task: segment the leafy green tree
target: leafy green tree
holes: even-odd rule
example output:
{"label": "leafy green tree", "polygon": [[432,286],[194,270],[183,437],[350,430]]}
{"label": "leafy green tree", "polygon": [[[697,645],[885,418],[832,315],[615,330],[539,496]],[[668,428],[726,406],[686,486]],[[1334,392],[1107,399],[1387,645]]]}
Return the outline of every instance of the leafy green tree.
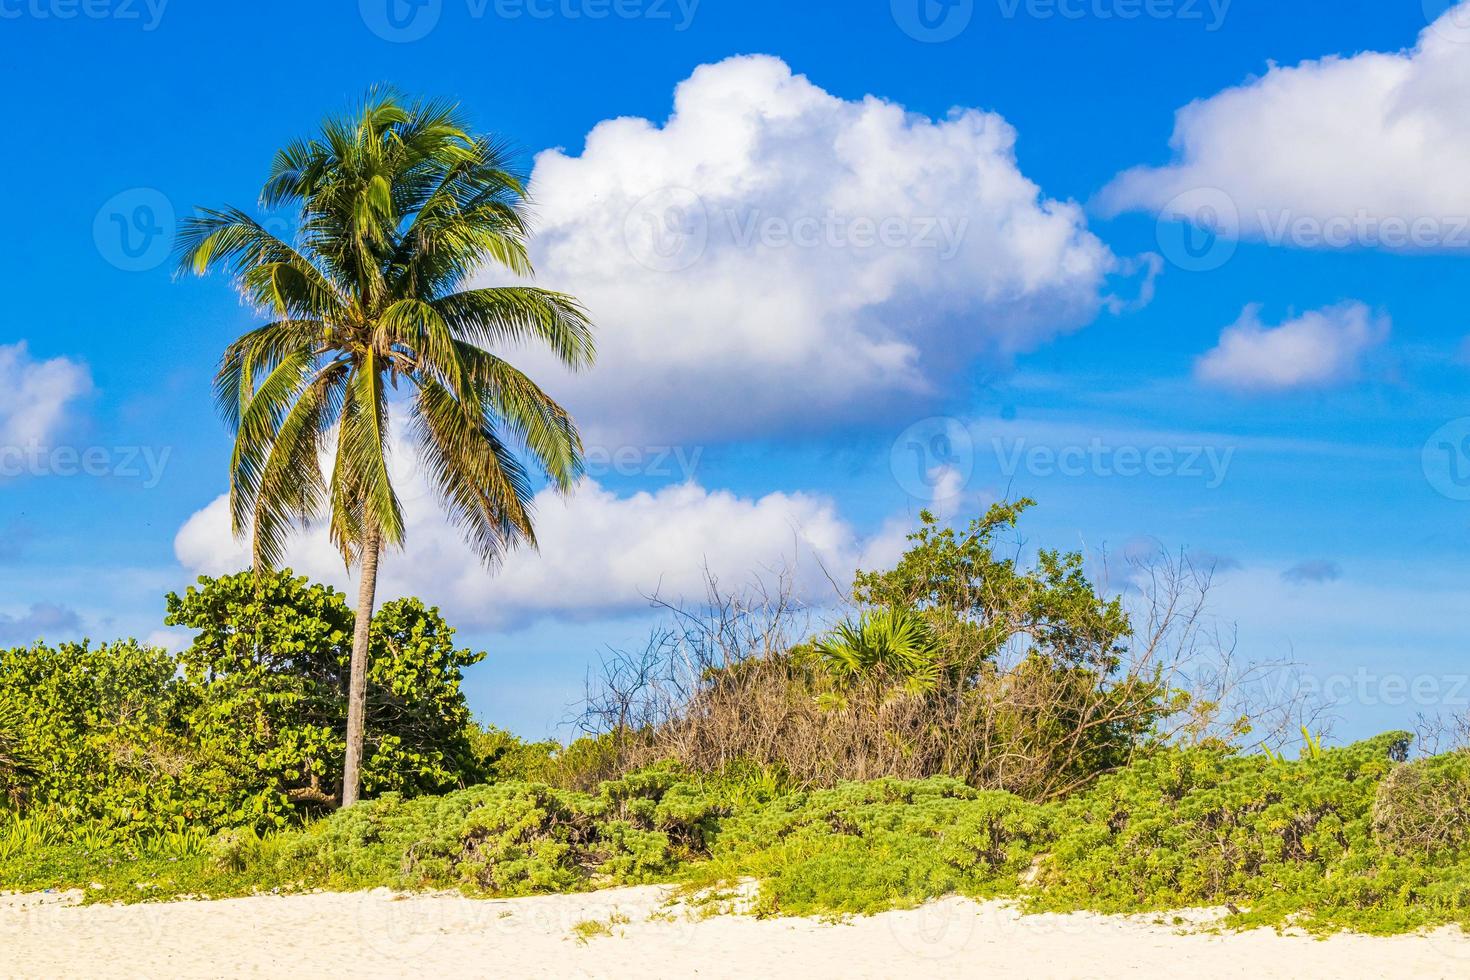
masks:
{"label": "leafy green tree", "polygon": [[[249,572],[220,578],[201,578],[198,586],[167,597],[167,623],[197,630],[195,641],[179,657],[187,679],[200,693],[189,722],[195,738],[207,746],[229,747],[244,767],[274,776],[274,788],[294,803],[314,808],[332,805],[345,762],[345,724],[354,617],[342,593],[283,572],[263,575]],[[363,785],[368,792],[400,791],[410,795],[445,791],[473,781],[478,774],[466,732],[470,717],[461,689],[463,669],[482,660],[485,654],[455,647],[454,632],[434,610],[411,598],[385,603],[370,625],[371,651],[367,693],[367,721],[372,733],[364,752]]]}
{"label": "leafy green tree", "polygon": [[535,489],[523,455],[561,492],[571,489],[581,469],[581,442],[572,418],[548,394],[491,349],[520,344],[544,344],[570,369],[586,368],[595,357],[591,327],[581,306],[568,295],[526,286],[466,288],[469,278],[488,265],[529,277],[525,189],[501,144],[468,131],[457,107],[430,102],[405,104],[392,94],[374,94],[355,116],[327,120],[316,137],[291,143],[278,153],[262,195],[263,206],[294,208],[302,229],[295,242],[286,242],[240,209],[205,210],[182,223],[182,266],[200,275],[212,268],[227,269],[241,295],[269,320],[227,348],[215,383],[219,407],[236,432],[229,493],[234,530],[250,534],[257,569],[279,565],[292,526],[324,517],[346,563],[360,565],[360,582],[350,670],[343,806],[358,800],[363,755],[369,644],[380,552],[404,545],[404,518],[389,475],[391,393],[403,384],[415,450],[450,515],[487,563],[521,542],[535,543],[529,506]]}
{"label": "leafy green tree", "polygon": [[1014,533],[1018,520],[1035,501],[1025,499],[993,505],[984,516],[971,521],[962,536],[952,527],[941,527],[933,513],[922,511],[920,528],[909,536],[910,547],[892,570],[857,573],[853,591],[856,602],[867,607],[911,610],[924,617],[939,636],[949,664],[968,671],[993,658],[1008,644],[1019,643],[1051,662],[1108,671],[1116,666],[1132,629],[1120,598],[1102,598],[1085,575],[1083,555],[1041,549],[1034,568],[1023,568],[1003,550],[1005,536]]}

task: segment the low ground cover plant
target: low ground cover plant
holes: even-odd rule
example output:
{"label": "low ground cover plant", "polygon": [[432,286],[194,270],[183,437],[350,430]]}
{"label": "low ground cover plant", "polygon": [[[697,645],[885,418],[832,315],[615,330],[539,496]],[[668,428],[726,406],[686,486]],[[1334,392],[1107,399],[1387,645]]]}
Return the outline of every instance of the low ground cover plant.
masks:
{"label": "low ground cover plant", "polygon": [[810,790],[782,790],[749,770],[699,777],[669,764],[603,783],[589,794],[515,779],[412,800],[392,793],[296,830],[268,836],[235,830],[165,851],[83,853],[75,844],[0,845],[0,887],[88,887],[92,901],[325,889],[458,889],[475,896],[509,896],[657,882],[707,889],[754,878],[757,914],[843,915],[910,906],[947,894],[1013,898],[1032,910],[1138,912],[1205,906],[1234,908],[1230,923],[1389,933],[1470,921],[1470,849],[1455,817],[1425,815],[1424,787],[1447,794],[1470,778],[1470,756],[1463,752],[1404,762],[1407,734],[1394,734],[1289,761],[1215,747],[1167,748],[1105,777],[1070,799],[1043,803],[941,777],[922,780],[883,779]]}

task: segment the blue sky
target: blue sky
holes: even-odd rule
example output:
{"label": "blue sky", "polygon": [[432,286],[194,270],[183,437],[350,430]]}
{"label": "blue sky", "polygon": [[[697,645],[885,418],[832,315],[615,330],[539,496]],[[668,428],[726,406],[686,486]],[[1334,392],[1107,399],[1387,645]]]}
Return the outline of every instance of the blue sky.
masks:
{"label": "blue sky", "polygon": [[[0,587],[0,642],[155,633],[165,592],[236,560],[217,525],[230,437],[210,410],[209,383],[220,349],[253,320],[219,279],[174,282],[166,253],[170,212],[254,201],[273,150],[379,83],[463,102],[477,125],[522,147],[545,230],[537,251],[542,281],[582,294],[599,323],[603,365],[588,378],[548,380],[577,411],[596,453],[590,481],[570,504],[547,502],[546,554],[510,563],[498,579],[466,566],[428,507],[388,583],[437,601],[490,658],[470,676],[471,700],[484,717],[532,735],[554,732],[603,646],[635,643],[649,624],[642,591],[689,592],[704,562],[730,576],[808,554],[802,577],[817,599],[813,557],[840,570],[885,556],[922,505],[960,517],[1009,492],[1040,500],[1026,527],[1028,543],[1124,554],[1151,540],[1218,560],[1213,612],[1237,628],[1242,656],[1298,660],[1309,678],[1369,677],[1336,707],[1343,736],[1412,723],[1415,713],[1464,710],[1470,533],[1467,280],[1470,130],[1460,109],[1470,70],[1470,17],[1444,3],[1085,0],[905,0],[791,5],[748,0],[518,0],[211,5],[180,0],[0,0],[0,43],[12,75],[9,228],[0,245],[10,288],[0,350]],[[683,237],[673,256],[646,253],[648,218]],[[861,242],[861,219],[892,223],[893,243]],[[332,572],[310,540],[298,566]],[[1426,695],[1397,698],[1393,678],[1420,682]]]}

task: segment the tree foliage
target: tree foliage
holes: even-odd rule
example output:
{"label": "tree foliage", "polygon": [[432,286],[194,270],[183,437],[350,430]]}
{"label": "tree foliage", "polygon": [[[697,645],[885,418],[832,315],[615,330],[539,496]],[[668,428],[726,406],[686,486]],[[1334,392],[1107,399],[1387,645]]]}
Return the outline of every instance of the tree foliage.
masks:
{"label": "tree foliage", "polygon": [[[189,828],[209,830],[225,827],[278,828],[335,805],[345,751],[346,680],[354,618],[341,593],[284,573],[207,578],[167,600],[169,624],[193,629],[196,639],[178,655],[129,641],[107,645],[69,644],[0,650],[0,804],[23,813],[43,813],[79,831],[89,827],[120,838],[141,839]],[[439,613],[414,598],[386,603],[372,622],[373,653],[368,702],[372,727],[363,779],[369,792],[432,793],[457,788],[480,778],[466,733],[469,714],[461,691],[462,671],[485,655],[460,648]]]}

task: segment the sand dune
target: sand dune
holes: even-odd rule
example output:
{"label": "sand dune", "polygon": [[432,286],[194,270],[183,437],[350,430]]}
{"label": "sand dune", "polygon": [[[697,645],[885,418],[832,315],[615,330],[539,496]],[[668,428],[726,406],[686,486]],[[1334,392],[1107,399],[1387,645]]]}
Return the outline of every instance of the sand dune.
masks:
{"label": "sand dune", "polygon": [[[397,896],[384,891],[126,906],[77,907],[77,895],[0,896],[0,973],[7,977],[431,977],[796,977],[1153,977],[1446,977],[1470,975],[1470,938],[1450,929],[1423,936],[1384,938],[1338,935],[1323,941],[1262,931],[1216,935],[1187,931],[1161,917],[1108,917],[1090,914],[1022,916],[1004,904],[948,899],[929,906],[836,924],[806,919],[761,920],[739,915],[702,916],[668,902],[665,888],[628,888],[588,894],[477,902],[454,895]],[[1190,922],[1208,922],[1208,912],[1189,915]]]}

